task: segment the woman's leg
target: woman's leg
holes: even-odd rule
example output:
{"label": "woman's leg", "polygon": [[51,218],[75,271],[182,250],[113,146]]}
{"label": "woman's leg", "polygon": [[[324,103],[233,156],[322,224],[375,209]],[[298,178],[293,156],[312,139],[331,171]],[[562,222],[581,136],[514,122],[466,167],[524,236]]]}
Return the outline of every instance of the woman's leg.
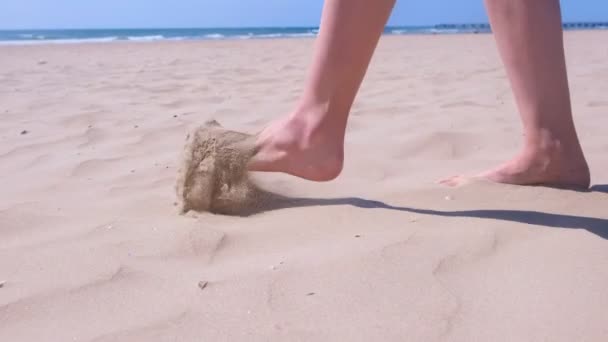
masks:
{"label": "woman's leg", "polygon": [[314,181],[325,181],[333,179],[338,176],[342,169],[344,136],[349,112],[383,30],[392,10],[395,0],[326,0],[312,66],[310,70],[303,94],[294,111],[289,115],[273,123],[262,132],[258,139],[258,152],[249,165],[251,171],[283,172]]}
{"label": "woman's leg", "polygon": [[[573,122],[564,51],[559,0],[485,0],[495,38],[510,81],[523,125],[525,137],[523,150],[513,160],[478,176],[496,182],[525,185],[538,184],[564,186],[588,187],[590,181],[589,170],[582,151]],[[451,185],[459,183],[458,177],[444,182]]]}

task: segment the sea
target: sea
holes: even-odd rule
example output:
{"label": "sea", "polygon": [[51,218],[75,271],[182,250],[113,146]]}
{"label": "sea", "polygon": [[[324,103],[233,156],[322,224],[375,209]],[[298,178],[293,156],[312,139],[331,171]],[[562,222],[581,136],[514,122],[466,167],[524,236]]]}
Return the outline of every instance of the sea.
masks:
{"label": "sea", "polygon": [[[51,43],[73,43],[96,42],[181,40],[210,40],[300,38],[315,37],[318,33],[318,27],[259,27],[255,28],[189,28],[103,29],[55,29],[51,30],[45,29],[23,30],[0,30],[0,45],[13,45]],[[428,26],[387,26],[383,34],[390,35],[451,34],[474,33],[490,33],[492,28],[487,24],[476,24],[444,24]],[[608,22],[580,22],[563,24],[565,30],[595,30],[608,29]]]}

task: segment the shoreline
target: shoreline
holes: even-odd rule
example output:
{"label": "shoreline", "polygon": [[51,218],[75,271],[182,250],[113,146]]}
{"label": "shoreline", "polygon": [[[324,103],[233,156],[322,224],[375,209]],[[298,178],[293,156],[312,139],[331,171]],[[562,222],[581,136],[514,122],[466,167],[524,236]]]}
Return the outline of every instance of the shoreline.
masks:
{"label": "shoreline", "polygon": [[[255,36],[244,38],[245,37],[199,38],[182,38],[176,39],[168,38],[148,39],[144,37],[141,39],[119,39],[99,38],[67,39],[45,40],[0,40],[0,48],[7,46],[24,46],[55,45],[61,46],[68,45],[79,45],[84,44],[89,45],[93,44],[130,43],[151,43],[174,42],[219,42],[228,41],[232,42],[247,41],[263,41],[286,40],[312,40],[316,39],[317,35],[307,35],[304,36],[259,37]],[[480,35],[491,35],[492,31],[486,31],[472,32],[464,31],[462,32],[419,32],[397,33],[383,33],[381,37],[408,37],[412,36],[416,37],[433,36],[457,36]],[[569,34],[579,32],[608,32],[608,28],[573,28],[564,30],[564,34]]]}

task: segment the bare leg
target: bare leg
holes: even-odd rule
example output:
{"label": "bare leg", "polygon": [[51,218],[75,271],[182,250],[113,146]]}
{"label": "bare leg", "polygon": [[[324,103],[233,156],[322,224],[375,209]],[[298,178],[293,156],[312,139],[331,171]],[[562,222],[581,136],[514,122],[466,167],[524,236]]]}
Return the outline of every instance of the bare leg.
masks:
{"label": "bare leg", "polygon": [[[525,139],[522,152],[512,160],[492,170],[483,173],[478,176],[495,182],[525,185],[538,185],[588,187],[590,180],[589,170],[580,145],[573,121],[564,53],[559,0],[485,0],[495,38],[502,58],[508,74],[523,124]],[[448,185],[457,185],[464,179],[460,177],[453,177],[442,182]]]}
{"label": "bare leg", "polygon": [[259,151],[249,165],[249,170],[258,171],[283,172],[314,181],[326,181],[336,178],[342,170],[344,138],[349,111],[357,93],[385,25],[393,7],[395,0],[326,0],[312,66],[310,70],[304,92],[294,111],[286,117],[273,123],[262,132],[258,139],[258,147]]}

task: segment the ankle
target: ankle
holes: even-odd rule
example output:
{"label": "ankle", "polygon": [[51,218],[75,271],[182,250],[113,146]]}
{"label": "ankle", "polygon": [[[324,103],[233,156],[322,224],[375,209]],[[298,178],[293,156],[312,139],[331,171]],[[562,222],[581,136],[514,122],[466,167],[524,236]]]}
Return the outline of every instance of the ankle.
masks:
{"label": "ankle", "polygon": [[541,130],[539,133],[528,135],[525,142],[525,150],[534,154],[552,158],[565,156],[569,158],[576,157],[582,157],[584,160],[582,149],[578,140],[576,133],[568,135],[557,135],[547,130]]}
{"label": "ankle", "polygon": [[551,173],[562,180],[566,180],[581,185],[589,184],[590,174],[588,165],[581,147],[576,136],[568,138],[563,138],[547,133],[532,139],[527,139],[524,150],[523,161],[528,161],[523,164],[546,173]]}
{"label": "ankle", "polygon": [[342,136],[346,129],[347,122],[350,108],[344,105],[339,105],[330,101],[302,100],[295,109],[290,116],[293,119],[304,123],[311,132],[319,135],[326,134],[335,135],[339,132]]}
{"label": "ankle", "polygon": [[333,118],[333,114],[318,108],[309,109],[303,110],[298,110],[293,112],[288,118],[285,126],[296,135],[300,143],[307,145],[323,145],[327,144],[336,145],[343,145],[345,136],[346,124]]}

